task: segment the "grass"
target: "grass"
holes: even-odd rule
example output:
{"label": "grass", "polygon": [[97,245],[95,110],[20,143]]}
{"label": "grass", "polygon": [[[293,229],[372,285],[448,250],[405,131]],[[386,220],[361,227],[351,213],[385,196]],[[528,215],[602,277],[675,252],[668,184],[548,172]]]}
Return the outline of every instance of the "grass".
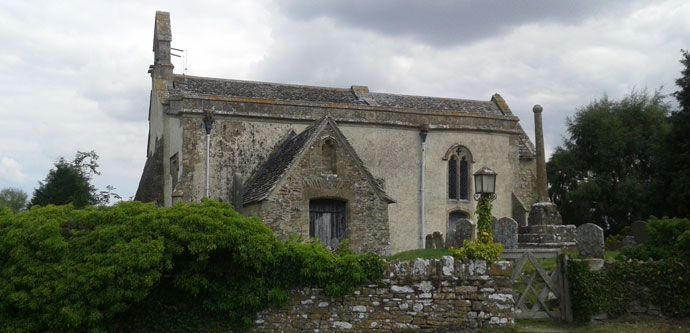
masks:
{"label": "grass", "polygon": [[385,259],[390,262],[396,260],[401,261],[412,261],[417,258],[430,259],[439,259],[444,256],[450,256],[451,252],[447,249],[416,249],[397,253]]}
{"label": "grass", "polygon": [[515,325],[512,327],[482,330],[481,332],[572,332],[595,333],[640,332],[690,332],[690,320],[686,319],[682,320],[675,320],[644,316],[627,316],[604,322],[576,323],[570,324],[554,319],[527,319],[517,320]]}

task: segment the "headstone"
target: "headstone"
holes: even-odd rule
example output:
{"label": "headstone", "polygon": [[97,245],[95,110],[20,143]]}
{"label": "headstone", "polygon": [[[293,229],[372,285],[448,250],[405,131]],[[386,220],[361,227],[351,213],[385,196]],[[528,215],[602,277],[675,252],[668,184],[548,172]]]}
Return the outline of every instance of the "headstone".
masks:
{"label": "headstone", "polygon": [[434,248],[439,249],[445,248],[444,247],[443,235],[439,231],[435,231],[432,236],[433,240]]}
{"label": "headstone", "polygon": [[632,236],[624,236],[622,242],[622,247],[630,246],[634,246],[637,244],[634,237]]}
{"label": "headstone", "polygon": [[494,242],[503,244],[506,249],[513,249],[517,248],[518,240],[518,223],[513,219],[508,217],[504,217],[495,222],[494,223],[493,228],[494,238]]}
{"label": "headstone", "polygon": [[599,258],[604,258],[604,234],[602,228],[597,225],[591,223],[587,223],[577,227],[577,245],[580,256],[585,256]]}
{"label": "headstone", "polygon": [[630,235],[634,237],[635,239],[636,244],[640,244],[646,242],[649,238],[647,233],[645,229],[647,223],[644,221],[636,221],[631,224],[630,231]]}
{"label": "headstone", "polygon": [[446,247],[451,247],[458,248],[462,247],[464,239],[471,240],[475,232],[475,227],[474,223],[470,220],[466,218],[460,218],[455,224],[455,229],[448,230],[446,242]]}
{"label": "headstone", "polygon": [[433,249],[434,247],[433,237],[432,234],[427,234],[425,238],[425,248],[428,249]]}
{"label": "headstone", "polygon": [[554,204],[549,202],[539,202],[532,205],[528,218],[528,226],[539,225],[562,225],[562,217],[558,211],[558,207]]}

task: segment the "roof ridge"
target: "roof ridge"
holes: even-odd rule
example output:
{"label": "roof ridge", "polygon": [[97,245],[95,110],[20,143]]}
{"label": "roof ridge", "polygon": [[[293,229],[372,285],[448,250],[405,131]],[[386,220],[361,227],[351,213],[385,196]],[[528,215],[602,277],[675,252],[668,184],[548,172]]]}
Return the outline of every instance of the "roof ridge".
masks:
{"label": "roof ridge", "polygon": [[[327,90],[332,90],[344,92],[351,92],[352,86],[345,88],[314,85],[290,83],[284,83],[264,81],[234,79],[211,77],[199,76],[180,74],[174,74],[174,79],[184,79],[188,78],[209,81],[240,83],[275,86],[277,87],[282,86],[300,88],[318,89]],[[417,98],[423,98],[456,101],[463,101],[481,103],[491,103],[491,100],[481,100],[455,97],[433,96],[415,95],[389,92],[369,91],[371,95],[378,94],[380,95],[395,96]]]}

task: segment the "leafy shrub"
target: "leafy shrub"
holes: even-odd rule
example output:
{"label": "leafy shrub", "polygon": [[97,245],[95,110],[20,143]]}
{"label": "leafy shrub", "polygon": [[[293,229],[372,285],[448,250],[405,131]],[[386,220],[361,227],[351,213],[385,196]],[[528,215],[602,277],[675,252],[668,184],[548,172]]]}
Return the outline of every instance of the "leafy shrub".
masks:
{"label": "leafy shrub", "polygon": [[637,246],[623,249],[622,254],[626,257],[642,260],[655,259],[653,260],[672,259],[679,261],[690,262],[690,219],[666,218],[659,219],[651,217],[645,227],[649,237],[646,242]]}
{"label": "leafy shrub", "polygon": [[338,253],[331,252],[318,243],[291,239],[282,244],[259,219],[242,217],[228,204],[205,200],[201,203],[180,204],[167,208],[136,202],[121,202],[112,207],[89,208],[78,210],[69,205],[38,207],[16,214],[6,209],[0,211],[0,331],[104,331],[108,329],[118,331],[142,330],[147,331],[192,331],[215,326],[239,331],[248,329],[256,312],[270,304],[279,305],[287,301],[289,289],[298,286],[323,287],[329,295],[341,295],[351,290],[355,284],[378,279],[384,269],[381,259],[374,255],[358,255],[344,248]]}
{"label": "leafy shrub", "polygon": [[496,261],[500,259],[500,256],[504,248],[503,244],[499,243],[486,243],[479,241],[475,241],[465,240],[463,243],[463,247],[458,249],[451,249],[452,256],[460,260],[484,260],[490,262]]}
{"label": "leafy shrub", "polygon": [[453,256],[460,260],[484,260],[490,262],[496,261],[500,259],[500,255],[504,248],[503,244],[493,242],[494,238],[493,231],[493,218],[491,213],[492,205],[490,199],[486,197],[481,197],[478,202],[476,212],[478,219],[478,238],[475,240],[467,240],[463,241],[463,247],[459,249],[450,249]]}
{"label": "leafy shrub", "polygon": [[606,265],[603,270],[590,272],[586,261],[569,261],[568,273],[574,317],[579,321],[589,321],[594,314],[605,313],[612,317],[623,314],[631,300],[640,299],[644,302],[659,306],[664,314],[673,317],[690,317],[690,283],[686,280],[690,274],[690,266],[671,259],[652,262],[620,261]]}

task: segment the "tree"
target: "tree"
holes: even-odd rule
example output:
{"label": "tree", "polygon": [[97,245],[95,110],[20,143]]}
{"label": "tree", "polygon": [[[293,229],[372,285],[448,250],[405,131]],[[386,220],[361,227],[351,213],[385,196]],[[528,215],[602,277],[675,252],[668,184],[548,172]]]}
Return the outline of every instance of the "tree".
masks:
{"label": "tree", "polygon": [[616,233],[637,219],[646,218],[654,211],[658,204],[654,199],[655,183],[658,176],[659,157],[668,128],[665,118],[669,111],[669,106],[658,91],[654,93],[633,91],[619,101],[614,101],[605,96],[578,110],[574,117],[567,120],[569,137],[564,138],[563,146],[557,148],[547,165],[547,176],[551,186],[549,192],[552,201],[558,205],[565,222],[578,225],[589,222],[597,224],[609,233]]}
{"label": "tree", "polygon": [[49,204],[62,205],[71,203],[77,208],[82,208],[88,205],[94,205],[104,201],[106,203],[109,198],[99,197],[97,190],[90,182],[93,175],[101,175],[97,170],[98,166],[97,161],[99,157],[95,151],[85,152],[78,151],[73,161],[69,162],[62,157],[54,164],[55,168],[51,169],[43,182],[39,182],[39,187],[35,190],[29,206],[40,205],[44,206]]}
{"label": "tree", "polygon": [[27,201],[27,194],[23,190],[16,188],[5,188],[0,191],[0,209],[5,208],[9,208],[16,213],[25,208]]}
{"label": "tree", "polygon": [[680,109],[672,114],[669,119],[671,130],[666,140],[667,149],[664,153],[661,177],[658,194],[666,199],[662,203],[665,208],[664,214],[679,217],[690,217],[690,171],[690,53],[686,50],[681,50],[683,58],[680,62],[685,66],[681,72],[682,76],[676,80],[676,84],[681,88],[672,95],[678,100]]}

